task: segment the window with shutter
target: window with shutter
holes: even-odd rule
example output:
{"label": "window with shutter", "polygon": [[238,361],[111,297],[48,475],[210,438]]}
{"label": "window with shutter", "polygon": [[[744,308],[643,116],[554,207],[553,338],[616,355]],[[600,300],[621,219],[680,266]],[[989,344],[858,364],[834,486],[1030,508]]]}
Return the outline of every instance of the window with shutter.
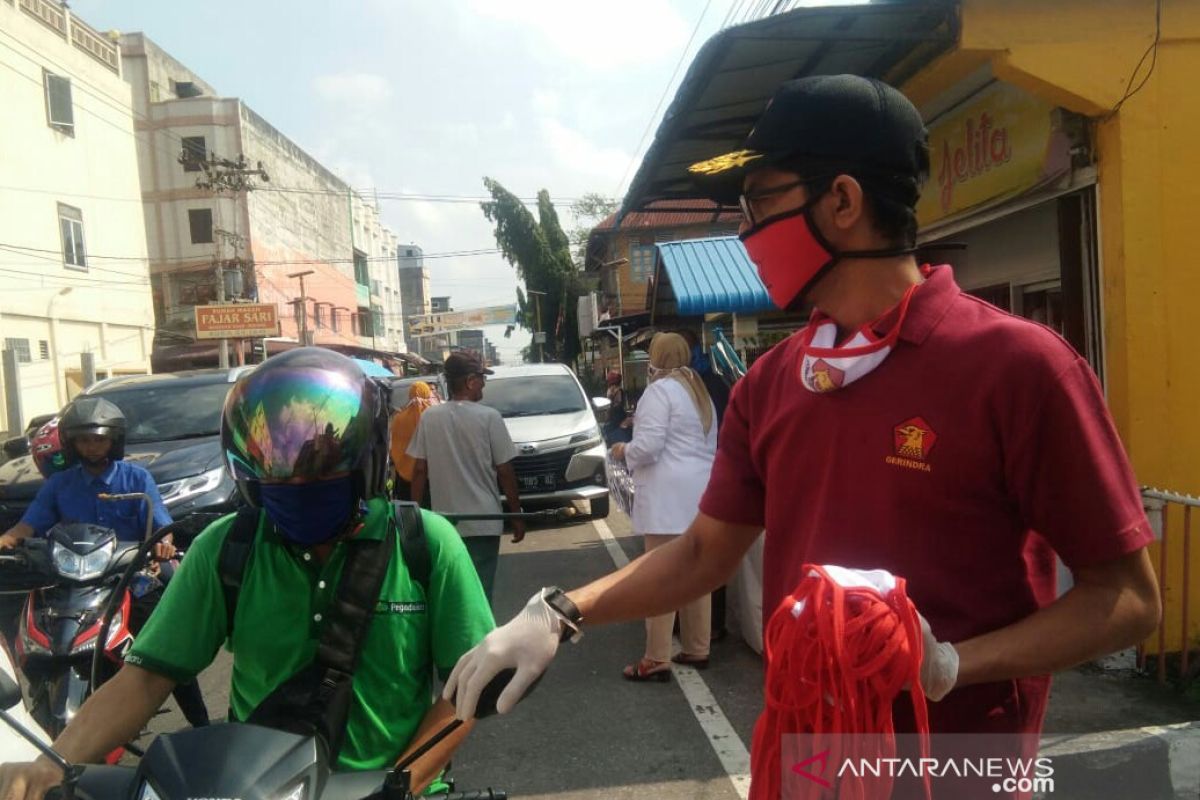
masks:
{"label": "window with shutter", "polygon": [[63,251],[64,265],[69,268],[86,270],[87,266],[84,242],[82,214],[79,209],[59,203],[58,212]]}
{"label": "window with shutter", "polygon": [[205,137],[201,136],[182,137],[182,163],[184,172],[196,172],[202,169],[201,164],[208,159]]}
{"label": "window with shutter", "polygon": [[648,281],[653,275],[658,250],[652,245],[631,245],[629,258],[631,274],[635,281]]}
{"label": "window with shutter", "polygon": [[23,363],[31,363],[31,357],[29,340],[25,338],[5,338],[5,349],[14,351],[18,362]]}
{"label": "window with shutter", "polygon": [[213,219],[212,210],[207,208],[189,209],[188,212],[191,242],[194,244],[213,243]]}
{"label": "window with shutter", "polygon": [[70,79],[44,70],[44,81],[46,97],[48,125],[65,133],[73,134],[74,125],[73,118],[73,109]]}

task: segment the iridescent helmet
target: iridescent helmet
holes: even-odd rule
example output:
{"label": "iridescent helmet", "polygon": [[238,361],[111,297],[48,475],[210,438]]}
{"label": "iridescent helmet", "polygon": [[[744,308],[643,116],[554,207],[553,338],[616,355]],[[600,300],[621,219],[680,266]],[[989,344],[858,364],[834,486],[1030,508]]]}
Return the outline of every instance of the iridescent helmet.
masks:
{"label": "iridescent helmet", "polygon": [[222,447],[227,468],[250,504],[259,505],[259,485],[263,479],[318,481],[350,473],[356,498],[365,499],[384,493],[389,443],[388,432],[387,390],[383,383],[367,377],[350,358],[321,347],[297,348],[272,357],[251,372],[239,378],[226,397],[221,426]]}
{"label": "iridescent helmet", "polygon": [[49,478],[52,474],[65,470],[68,466],[66,455],[63,451],[60,439],[58,427],[59,421],[56,417],[40,427],[30,439],[30,453],[37,468],[44,478]]}

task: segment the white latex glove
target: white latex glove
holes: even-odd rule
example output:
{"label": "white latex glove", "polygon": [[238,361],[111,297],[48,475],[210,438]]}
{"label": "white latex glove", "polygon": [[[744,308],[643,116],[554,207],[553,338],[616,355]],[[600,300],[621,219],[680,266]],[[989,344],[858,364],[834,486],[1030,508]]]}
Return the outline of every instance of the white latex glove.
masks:
{"label": "white latex glove", "polygon": [[932,633],[930,625],[922,615],[918,614],[923,636],[924,654],[920,669],[920,679],[922,688],[927,698],[932,701],[940,701],[953,689],[957,682],[959,669],[959,656],[952,644],[938,641]]}
{"label": "white latex glove", "polygon": [[498,713],[505,714],[512,710],[530,686],[548,667],[557,651],[564,620],[543,601],[544,588],[533,595],[519,614],[506,624],[490,632],[479,644],[462,656],[452,671],[443,691],[443,698],[456,704],[456,718],[466,721],[474,717],[481,692],[497,674],[506,669],[516,669],[516,674],[499,696],[496,706]]}

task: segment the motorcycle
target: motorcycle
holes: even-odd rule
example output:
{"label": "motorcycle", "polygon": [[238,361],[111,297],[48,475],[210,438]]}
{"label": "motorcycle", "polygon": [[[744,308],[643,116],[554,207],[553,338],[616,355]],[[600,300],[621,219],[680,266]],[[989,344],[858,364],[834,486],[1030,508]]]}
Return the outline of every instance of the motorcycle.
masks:
{"label": "motorcycle", "polygon": [[[63,770],[64,782],[45,796],[62,800],[182,800],[200,797],[248,800],[414,800],[409,767],[462,724],[458,719],[448,723],[392,769],[358,772],[332,772],[326,746],[317,738],[244,723],[224,723],[163,734],[154,740],[137,767],[71,764],[37,738],[7,712],[21,701],[20,689],[8,675],[0,673],[0,718]],[[495,712],[495,701],[514,673],[503,671],[482,693],[477,716],[483,718]],[[422,796],[427,800],[507,800],[506,792],[489,789]]]}
{"label": "motorcycle", "polygon": [[[0,554],[0,567],[30,576],[41,576],[29,590],[22,608],[13,653],[29,684],[30,711],[37,723],[56,738],[95,688],[115,674],[133,640],[132,617],[138,600],[161,586],[156,564],[140,564],[132,580],[123,580],[128,567],[137,559],[140,542],[119,541],[111,529],[84,523],[60,523],[51,528],[44,539],[28,540],[12,551]],[[188,518],[160,529],[162,535],[190,530],[206,520]],[[111,620],[105,625],[105,611],[111,609]]]}
{"label": "motorcycle", "polygon": [[128,591],[120,600],[116,622],[103,642],[98,639],[102,614],[121,574],[137,551],[137,543],[119,542],[111,529],[84,523],[60,523],[49,530],[45,539],[29,541],[9,555],[0,555],[0,561],[8,561],[30,571],[41,571],[48,585],[29,592],[22,610],[15,645],[15,657],[29,684],[30,710],[35,720],[55,738],[61,732],[89,694],[93,651],[99,647],[106,659],[105,672],[114,674],[133,638],[129,626],[132,597]]}

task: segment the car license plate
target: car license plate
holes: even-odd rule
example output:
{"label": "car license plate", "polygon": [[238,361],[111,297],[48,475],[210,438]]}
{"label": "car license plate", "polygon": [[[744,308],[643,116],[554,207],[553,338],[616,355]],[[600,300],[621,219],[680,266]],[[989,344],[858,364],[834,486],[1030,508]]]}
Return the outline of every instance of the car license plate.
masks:
{"label": "car license plate", "polygon": [[521,490],[553,490],[555,483],[555,476],[551,473],[545,474],[519,476],[519,485]]}

